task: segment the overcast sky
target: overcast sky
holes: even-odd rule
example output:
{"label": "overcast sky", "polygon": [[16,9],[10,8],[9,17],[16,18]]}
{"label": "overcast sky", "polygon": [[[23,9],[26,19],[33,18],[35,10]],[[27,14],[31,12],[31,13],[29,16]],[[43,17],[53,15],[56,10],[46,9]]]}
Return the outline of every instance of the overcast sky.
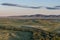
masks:
{"label": "overcast sky", "polygon": [[[60,6],[60,0],[0,0],[0,16],[8,16],[13,15],[11,16],[16,15],[24,15],[37,14],[53,14],[60,15],[60,10],[49,10],[45,8],[44,7],[49,6],[49,7],[56,6]],[[7,6],[2,6],[1,4],[3,3],[9,3],[21,5],[34,6],[44,6],[42,7],[44,8],[39,9],[35,9],[27,8],[16,7],[10,6],[11,7]]]}

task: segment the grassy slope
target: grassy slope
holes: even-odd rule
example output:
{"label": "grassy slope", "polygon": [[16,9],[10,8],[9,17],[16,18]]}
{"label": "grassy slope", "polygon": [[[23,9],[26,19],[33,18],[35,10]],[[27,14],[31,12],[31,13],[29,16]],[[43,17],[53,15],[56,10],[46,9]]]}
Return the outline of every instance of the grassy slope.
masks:
{"label": "grassy slope", "polygon": [[47,20],[35,19],[30,20],[32,19],[23,19],[25,20],[21,19],[10,19],[4,18],[6,19],[2,18],[4,19],[0,19],[0,25],[7,26],[15,26],[28,25],[38,27],[42,28],[44,30],[48,31],[52,31],[56,29],[60,28],[59,25],[60,27],[60,22],[58,22],[51,20]]}
{"label": "grassy slope", "polygon": [[[0,18],[0,27],[1,25],[4,26],[9,27],[10,26],[14,26],[15,27],[24,25],[28,25],[38,27],[44,30],[52,32],[53,30],[53,32],[57,30],[60,30],[60,26],[59,28],[60,24],[60,21],[48,20],[42,20],[40,19],[36,20],[38,19],[33,20],[29,19],[28,20],[24,19],[25,20],[19,19],[10,19],[4,18]],[[15,32],[10,31],[9,33],[9,31],[5,30],[0,30],[0,34],[3,33],[4,33],[4,35],[3,36],[2,35],[0,39],[2,40],[4,39],[2,39],[3,37],[4,36],[7,35],[5,40],[8,40],[10,32],[14,37],[15,35],[16,37]],[[6,33],[7,34],[5,34],[5,33]],[[7,37],[8,37],[8,38],[7,39]]]}

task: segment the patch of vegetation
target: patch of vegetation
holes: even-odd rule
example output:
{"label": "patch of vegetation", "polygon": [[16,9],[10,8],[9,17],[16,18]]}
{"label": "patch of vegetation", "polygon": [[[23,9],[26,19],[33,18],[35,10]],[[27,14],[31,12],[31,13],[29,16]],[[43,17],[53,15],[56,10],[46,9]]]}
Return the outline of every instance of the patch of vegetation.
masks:
{"label": "patch of vegetation", "polygon": [[[38,19],[16,19],[4,18],[0,18],[0,29],[6,29],[10,28],[8,29],[15,29],[16,31],[15,26],[16,28],[24,25],[33,26],[34,26],[41,29],[47,31],[51,32],[52,33],[56,32],[57,34],[57,32],[60,28],[60,20],[50,20]],[[7,37],[8,37],[9,33],[13,33],[12,31],[8,31],[6,30],[7,35],[6,33]],[[0,33],[2,33],[6,34],[3,32],[3,30],[1,30]],[[60,40],[60,37],[57,37],[58,40]],[[16,36],[15,33],[15,31],[14,34],[11,34]],[[8,40],[8,38],[6,38],[6,40]],[[15,39],[18,40],[20,39]],[[37,27],[37,26],[38,26],[39,27]],[[60,34],[59,33],[59,35],[60,35]],[[15,37],[14,36],[14,38],[15,38]],[[1,40],[2,40],[2,39],[1,38]],[[2,31],[2,32],[1,32],[1,31]]]}

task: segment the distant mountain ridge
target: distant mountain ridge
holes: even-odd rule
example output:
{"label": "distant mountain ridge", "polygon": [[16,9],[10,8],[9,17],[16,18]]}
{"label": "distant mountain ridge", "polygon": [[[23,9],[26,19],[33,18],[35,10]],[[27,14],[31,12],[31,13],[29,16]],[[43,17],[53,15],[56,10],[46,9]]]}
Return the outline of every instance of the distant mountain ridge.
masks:
{"label": "distant mountain ridge", "polygon": [[[37,14],[33,15],[28,15],[16,16],[17,17],[60,17],[60,15],[46,15],[40,14]],[[13,17],[14,17],[14,16],[13,15]]]}
{"label": "distant mountain ridge", "polygon": [[40,14],[37,14],[33,15],[28,15],[16,16],[10,16],[10,18],[22,19],[60,19],[60,15],[46,15]]}

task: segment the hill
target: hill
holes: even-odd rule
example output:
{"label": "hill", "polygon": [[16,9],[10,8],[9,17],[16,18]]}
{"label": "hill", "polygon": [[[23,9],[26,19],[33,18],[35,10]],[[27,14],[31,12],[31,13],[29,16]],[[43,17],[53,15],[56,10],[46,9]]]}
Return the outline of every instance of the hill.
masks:
{"label": "hill", "polygon": [[[19,35],[22,35],[20,33],[25,33],[25,32],[14,31],[13,29],[17,28],[19,30],[19,28],[20,26],[25,26],[25,27],[33,27],[31,29],[29,28],[31,30],[33,28],[45,30],[41,32],[45,32],[45,31],[48,31],[48,34],[50,31],[51,33],[57,33],[58,37],[57,39],[59,40],[59,38],[60,36],[59,35],[60,35],[60,19],[17,19],[17,18],[10,18],[10,17],[5,17],[5,18],[4,17],[2,18],[2,17],[0,18],[0,35],[1,37],[0,38],[1,40],[19,40],[19,37],[21,37]],[[28,36],[28,35],[33,35],[28,32],[28,35],[27,35]],[[9,29],[8,31],[7,29]],[[11,31],[10,29],[12,29]],[[27,28],[27,29],[29,29]],[[24,27],[23,27],[24,28]],[[5,28],[6,28],[6,29]],[[4,29],[5,29],[5,30]],[[26,33],[27,33],[27,32]],[[24,35],[24,34],[23,34]],[[26,35],[26,34],[25,34]],[[4,38],[4,39],[3,39]]]}

